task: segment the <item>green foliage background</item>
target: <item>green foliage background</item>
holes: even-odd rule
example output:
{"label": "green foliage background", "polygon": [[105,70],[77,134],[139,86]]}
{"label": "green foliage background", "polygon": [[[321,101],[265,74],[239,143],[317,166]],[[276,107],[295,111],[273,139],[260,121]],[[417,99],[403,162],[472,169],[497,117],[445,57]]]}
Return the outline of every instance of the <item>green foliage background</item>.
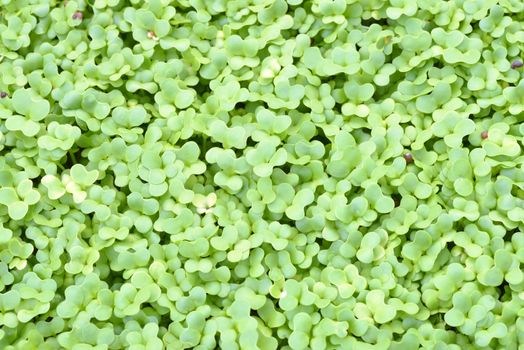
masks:
{"label": "green foliage background", "polygon": [[524,84],[521,58],[524,47],[524,2],[517,0],[130,0],[0,0],[0,345],[0,349],[251,350],[394,349],[522,349],[524,345]]}

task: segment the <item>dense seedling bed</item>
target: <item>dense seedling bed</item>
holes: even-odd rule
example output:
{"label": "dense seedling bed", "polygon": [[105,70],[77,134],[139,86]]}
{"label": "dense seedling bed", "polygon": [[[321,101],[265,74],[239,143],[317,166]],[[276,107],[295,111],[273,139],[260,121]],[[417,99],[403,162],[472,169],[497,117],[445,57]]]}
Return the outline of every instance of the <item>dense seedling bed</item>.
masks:
{"label": "dense seedling bed", "polygon": [[524,348],[524,73],[524,2],[515,0],[109,0],[0,0],[0,350],[122,350],[330,350],[488,350],[516,350]]}

